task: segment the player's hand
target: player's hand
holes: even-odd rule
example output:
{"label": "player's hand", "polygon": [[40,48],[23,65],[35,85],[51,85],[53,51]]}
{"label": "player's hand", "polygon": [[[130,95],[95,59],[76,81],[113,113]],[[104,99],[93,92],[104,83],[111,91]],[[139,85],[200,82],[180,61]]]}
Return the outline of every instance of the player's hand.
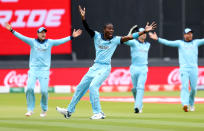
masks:
{"label": "player's hand", "polygon": [[158,40],[158,36],[157,36],[156,32],[152,33],[153,32],[149,32],[149,37],[154,40]]}
{"label": "player's hand", "polygon": [[84,19],[85,21],[85,9],[86,11],[85,7],[83,10],[79,4],[79,11],[83,21]]}
{"label": "player's hand", "polygon": [[72,34],[73,37],[75,38],[81,35],[82,34],[82,30],[80,29],[76,30],[75,28]]}
{"label": "player's hand", "polygon": [[10,31],[12,30],[12,26],[10,24],[6,23],[5,24],[5,28]]}
{"label": "player's hand", "polygon": [[148,21],[145,27],[145,32],[147,32],[151,31],[155,29],[157,24],[154,22],[153,21],[151,25],[150,26]]}

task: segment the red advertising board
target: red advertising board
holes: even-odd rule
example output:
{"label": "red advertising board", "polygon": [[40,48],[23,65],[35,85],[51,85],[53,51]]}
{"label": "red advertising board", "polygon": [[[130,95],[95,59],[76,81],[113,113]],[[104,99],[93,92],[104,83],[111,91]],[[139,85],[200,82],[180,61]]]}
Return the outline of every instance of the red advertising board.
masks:
{"label": "red advertising board", "polygon": [[[47,38],[53,39],[57,39],[66,37],[71,35],[71,0],[57,0],[0,0],[0,55],[17,55],[15,54],[22,55],[29,54],[30,50],[29,46],[11,34],[11,33],[2,27],[6,21],[12,25],[13,29],[24,35],[29,37],[36,38],[37,34],[37,29],[42,26],[48,29]],[[72,50],[71,49],[71,42],[67,43],[53,48],[52,53],[57,54],[70,54]]]}
{"label": "red advertising board", "polygon": [[[149,67],[148,78],[146,84],[146,90],[178,90],[180,89],[180,85],[179,68],[177,67]],[[49,86],[67,85],[72,86],[74,91],[76,85],[80,82],[81,78],[85,75],[88,70],[88,68],[54,68],[56,69],[51,69]],[[129,69],[128,67],[122,68],[113,67],[111,72],[109,76],[103,84],[101,90],[112,91],[128,91],[132,88],[132,84]],[[28,69],[19,69],[7,70],[1,69],[0,72],[0,86],[13,87],[24,87],[26,86],[27,78],[27,73]],[[204,71],[204,67],[199,67],[199,72],[198,85],[204,85],[204,79],[203,81]]]}

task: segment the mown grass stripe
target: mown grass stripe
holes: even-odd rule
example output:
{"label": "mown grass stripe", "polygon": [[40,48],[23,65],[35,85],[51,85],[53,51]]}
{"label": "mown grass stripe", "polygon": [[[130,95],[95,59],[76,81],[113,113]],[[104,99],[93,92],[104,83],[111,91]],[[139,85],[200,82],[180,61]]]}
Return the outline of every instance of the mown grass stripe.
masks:
{"label": "mown grass stripe", "polygon": [[38,131],[40,130],[36,130],[22,129],[21,127],[21,129],[9,127],[0,127],[0,130],[3,131]]}
{"label": "mown grass stripe", "polygon": [[30,121],[21,121],[5,120],[0,120],[0,123],[14,124],[27,125],[33,125],[31,126],[35,125],[40,126],[57,127],[68,127],[81,129],[85,129],[100,130],[105,130],[110,131],[108,130],[113,131],[113,130],[122,131],[127,130],[129,131],[134,130],[138,129],[136,130],[151,131],[160,131],[160,130],[164,131],[164,129],[160,129],[158,128],[152,129],[147,127],[147,128],[134,127],[126,126],[114,126],[110,124],[102,125],[100,123],[98,124],[93,123],[95,124],[82,123],[68,122],[69,121],[65,122],[44,122],[40,121],[42,122]]}

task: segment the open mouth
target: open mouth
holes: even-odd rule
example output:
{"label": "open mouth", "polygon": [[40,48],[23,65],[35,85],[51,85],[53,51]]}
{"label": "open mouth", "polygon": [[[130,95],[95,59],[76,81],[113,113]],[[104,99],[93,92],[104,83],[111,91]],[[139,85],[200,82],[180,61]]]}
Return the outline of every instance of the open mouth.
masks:
{"label": "open mouth", "polygon": [[109,37],[112,37],[113,35],[112,31],[110,34],[109,32]]}

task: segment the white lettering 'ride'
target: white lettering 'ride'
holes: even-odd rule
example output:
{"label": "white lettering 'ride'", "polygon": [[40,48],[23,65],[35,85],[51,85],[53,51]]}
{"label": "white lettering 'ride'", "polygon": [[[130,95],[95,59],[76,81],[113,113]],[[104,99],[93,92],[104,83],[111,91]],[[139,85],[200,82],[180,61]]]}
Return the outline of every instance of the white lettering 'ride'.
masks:
{"label": "white lettering 'ride'", "polygon": [[[0,10],[0,23],[2,26],[7,22],[11,22],[11,25],[14,27],[22,28],[25,27],[39,27],[44,25],[48,27],[59,27],[61,24],[61,19],[62,17],[65,13],[65,9],[52,9],[48,10],[44,9],[33,9],[31,10],[14,10],[16,11],[8,10]],[[14,16],[18,18],[14,21],[11,21],[12,17],[14,17]],[[27,17],[28,16],[27,22],[26,20],[25,22],[25,17]]]}
{"label": "white lettering 'ride'", "polygon": [[0,0],[0,2],[5,3],[15,3],[19,1],[20,0]]}

